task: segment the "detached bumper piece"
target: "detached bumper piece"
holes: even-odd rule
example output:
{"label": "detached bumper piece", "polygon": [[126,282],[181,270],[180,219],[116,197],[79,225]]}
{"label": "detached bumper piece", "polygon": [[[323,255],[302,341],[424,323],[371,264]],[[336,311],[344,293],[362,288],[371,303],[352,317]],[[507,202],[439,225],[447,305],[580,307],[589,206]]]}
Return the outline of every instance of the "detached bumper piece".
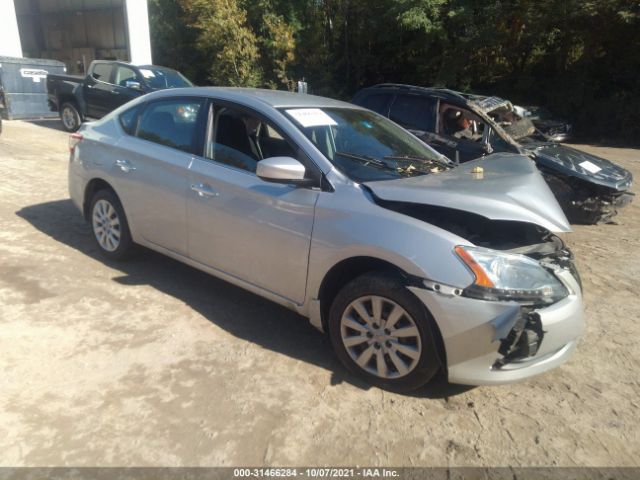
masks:
{"label": "detached bumper piece", "polygon": [[[441,332],[446,354],[449,382],[470,385],[495,385],[516,382],[550,370],[564,363],[569,359],[584,328],[584,322],[579,277],[572,272],[572,261],[559,251],[559,255],[567,264],[555,273],[570,293],[566,298],[547,306],[522,305],[516,302],[480,300],[459,295],[453,290],[408,287],[425,305],[431,313]],[[560,265],[560,261],[554,259],[553,263]]]}
{"label": "detached bumper piece", "polygon": [[635,195],[631,192],[626,191],[624,192],[618,192],[610,194],[603,194],[596,196],[572,201],[572,208],[568,219],[573,223],[588,224],[594,224],[608,222],[617,214],[619,209],[631,203]]}

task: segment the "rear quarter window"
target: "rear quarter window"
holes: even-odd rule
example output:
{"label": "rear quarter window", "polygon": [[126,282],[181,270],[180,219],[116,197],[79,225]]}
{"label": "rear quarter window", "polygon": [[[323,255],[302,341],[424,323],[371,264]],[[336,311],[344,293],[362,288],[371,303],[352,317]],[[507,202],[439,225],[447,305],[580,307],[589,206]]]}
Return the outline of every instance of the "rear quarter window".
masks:
{"label": "rear quarter window", "polygon": [[120,115],[119,119],[121,125],[123,129],[127,134],[132,135],[135,133],[140,106],[139,105],[129,109]]}
{"label": "rear quarter window", "polygon": [[190,153],[196,153],[196,134],[198,130],[198,118],[204,100],[197,98],[182,98],[154,102],[147,105],[140,117],[136,132],[136,137]]}

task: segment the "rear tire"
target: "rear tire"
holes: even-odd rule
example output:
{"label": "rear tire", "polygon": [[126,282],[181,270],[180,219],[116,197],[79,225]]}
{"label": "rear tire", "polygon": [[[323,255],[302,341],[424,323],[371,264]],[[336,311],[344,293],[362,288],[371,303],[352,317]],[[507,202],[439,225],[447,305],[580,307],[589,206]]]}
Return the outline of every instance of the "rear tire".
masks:
{"label": "rear tire", "polygon": [[60,110],[60,117],[64,130],[68,132],[74,132],[78,130],[82,122],[82,119],[76,104],[72,102],[64,102]]}
{"label": "rear tire", "polygon": [[329,316],[329,333],[333,347],[338,357],[348,370],[369,383],[384,389],[397,392],[407,392],[418,388],[430,381],[440,368],[441,364],[433,332],[436,327],[432,317],[422,303],[394,276],[380,272],[364,274],[350,282],[338,293],[331,306]]}
{"label": "rear tire", "polygon": [[93,237],[100,252],[104,257],[110,260],[123,260],[132,256],[135,252],[136,246],[132,240],[128,224],[124,210],[117,196],[111,190],[100,190],[92,198],[90,209],[90,221],[92,229]]}

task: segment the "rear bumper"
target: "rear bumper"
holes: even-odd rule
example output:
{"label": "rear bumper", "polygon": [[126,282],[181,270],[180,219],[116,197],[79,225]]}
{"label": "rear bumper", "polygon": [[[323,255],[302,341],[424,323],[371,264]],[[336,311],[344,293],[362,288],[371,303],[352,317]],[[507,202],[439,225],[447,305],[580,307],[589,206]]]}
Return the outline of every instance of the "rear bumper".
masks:
{"label": "rear bumper", "polygon": [[68,173],[68,189],[70,197],[73,203],[80,212],[84,214],[84,194],[87,182],[82,174],[82,164],[77,155],[77,149],[76,152],[70,154],[70,159]]}
{"label": "rear bumper", "polygon": [[547,371],[567,361],[575,348],[578,338],[584,330],[583,310],[581,292],[578,283],[567,269],[556,274],[570,291],[569,296],[551,306],[532,311],[539,316],[544,335],[535,355],[504,362],[505,358],[499,351],[502,341],[525,313],[520,305],[514,302],[492,302],[439,293],[425,289],[410,287],[411,291],[422,301],[432,314],[442,334],[447,358],[448,378],[450,382],[471,385],[492,385],[516,382]]}

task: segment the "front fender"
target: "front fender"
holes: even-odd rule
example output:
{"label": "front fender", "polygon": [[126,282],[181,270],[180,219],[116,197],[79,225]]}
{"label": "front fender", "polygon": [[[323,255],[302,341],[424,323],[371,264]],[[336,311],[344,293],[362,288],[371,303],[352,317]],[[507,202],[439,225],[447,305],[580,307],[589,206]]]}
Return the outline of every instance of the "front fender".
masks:
{"label": "front fender", "polygon": [[457,288],[464,288],[473,282],[473,276],[456,256],[453,249],[456,245],[471,245],[467,240],[423,221],[386,209],[374,203],[369,193],[358,185],[338,189],[334,192],[323,192],[317,202],[309,259],[307,299],[317,299],[323,279],[334,266],[345,259],[356,257],[371,257],[391,264],[410,275],[428,279]]}

